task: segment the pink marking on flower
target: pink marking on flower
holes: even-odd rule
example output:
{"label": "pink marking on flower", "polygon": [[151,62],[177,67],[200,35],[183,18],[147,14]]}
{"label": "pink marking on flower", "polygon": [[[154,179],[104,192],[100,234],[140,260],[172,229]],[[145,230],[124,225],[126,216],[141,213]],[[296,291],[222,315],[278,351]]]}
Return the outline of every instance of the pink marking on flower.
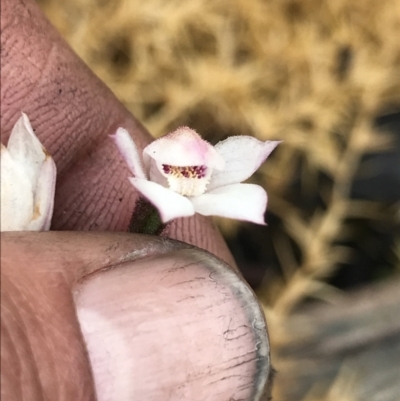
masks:
{"label": "pink marking on flower", "polygon": [[167,175],[171,175],[177,178],[193,178],[200,179],[205,177],[206,175],[207,167],[205,166],[189,166],[187,167],[173,166],[162,164],[163,172]]}

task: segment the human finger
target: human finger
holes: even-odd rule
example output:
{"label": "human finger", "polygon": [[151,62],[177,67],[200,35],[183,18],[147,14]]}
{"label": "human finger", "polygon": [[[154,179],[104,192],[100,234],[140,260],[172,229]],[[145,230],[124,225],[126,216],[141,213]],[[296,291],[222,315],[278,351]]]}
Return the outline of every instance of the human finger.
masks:
{"label": "human finger", "polygon": [[38,398],[86,400],[96,396],[99,401],[140,399],[153,400],[173,400],[179,397],[195,401],[230,399],[258,400],[266,390],[269,371],[269,348],[264,318],[254,295],[242,279],[225,264],[211,255],[181,243],[160,238],[129,234],[103,233],[48,232],[44,233],[6,233],[2,235],[2,391],[3,399],[15,400],[23,394],[30,394],[33,400]]}
{"label": "human finger", "polygon": [[[44,16],[34,0],[1,0],[2,9],[1,18],[2,33],[1,38],[1,87],[1,99],[2,105],[1,128],[2,142],[6,142],[12,127],[23,111],[28,115],[39,138],[56,162],[58,174],[52,229],[65,230],[126,231],[137,199],[137,194],[128,181],[129,171],[109,137],[120,125],[128,130],[141,149],[151,141],[151,137],[143,127],[74,53]],[[200,216],[180,219],[170,224],[164,235],[190,243],[212,252],[232,265],[236,264],[220,234],[209,219]]]}

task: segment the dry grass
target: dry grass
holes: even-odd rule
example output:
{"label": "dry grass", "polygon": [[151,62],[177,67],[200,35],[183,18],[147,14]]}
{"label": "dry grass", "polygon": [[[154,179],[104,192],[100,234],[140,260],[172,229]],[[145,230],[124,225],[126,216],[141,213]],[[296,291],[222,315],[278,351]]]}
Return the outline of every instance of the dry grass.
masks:
{"label": "dry grass", "polygon": [[[156,137],[184,124],[191,126],[213,142],[232,134],[249,134],[261,139],[283,139],[284,143],[265,165],[256,179],[269,190],[269,208],[282,222],[283,230],[274,236],[274,243],[284,276],[268,282],[260,291],[260,297],[267,304],[272,340],[277,341],[281,321],[307,296],[333,299],[338,294],[324,282],[349,255],[349,249],[338,243],[352,236],[350,218],[372,221],[400,221],[399,203],[387,209],[382,203],[350,198],[350,189],[365,153],[385,151],[392,144],[389,135],[374,128],[374,117],[387,107],[400,102],[400,2],[396,0],[325,1],[319,0],[190,0],[186,1],[140,0],[41,0],[41,6],[78,54]],[[227,236],[234,235],[238,223],[221,220],[220,225]],[[306,209],[299,200],[318,197],[319,205]],[[348,400],[345,396],[330,398],[325,399]],[[395,253],[399,259],[399,240]],[[294,184],[301,189],[293,191]]]}

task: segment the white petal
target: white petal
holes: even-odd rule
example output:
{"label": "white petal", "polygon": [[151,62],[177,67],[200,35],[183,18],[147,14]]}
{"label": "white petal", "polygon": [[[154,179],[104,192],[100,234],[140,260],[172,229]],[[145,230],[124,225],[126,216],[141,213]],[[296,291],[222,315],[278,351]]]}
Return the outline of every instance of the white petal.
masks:
{"label": "white petal", "polygon": [[47,156],[46,160],[43,162],[34,194],[34,200],[32,220],[26,230],[35,231],[49,230],[50,228],[51,220],[53,212],[56,178],[56,166],[53,160],[50,156]]}
{"label": "white petal", "polygon": [[146,166],[149,162],[149,158],[156,160],[159,164],[163,164],[182,167],[187,166],[198,166],[203,165],[213,169],[223,169],[225,163],[223,159],[211,144],[204,140],[193,130],[187,127],[182,127],[171,133],[153,142],[145,148],[143,153]]}
{"label": "white petal", "polygon": [[164,187],[168,187],[168,181],[166,177],[161,173],[159,168],[157,165],[156,161],[149,159],[150,163],[148,167],[146,166],[148,173],[150,181],[155,182],[159,184]]}
{"label": "white petal", "polygon": [[42,164],[46,157],[47,153],[39,140],[36,136],[32,128],[29,120],[26,114],[22,112],[22,116],[17,121],[12,130],[7,146],[8,151],[13,159],[25,172],[25,174],[29,179],[34,187],[37,181]]}
{"label": "white petal", "polygon": [[129,168],[135,177],[142,179],[148,179],[142,165],[141,158],[138,151],[137,147],[135,143],[129,134],[126,130],[122,128],[118,128],[115,134],[110,136],[115,142],[120,152],[128,165]]}
{"label": "white petal", "polygon": [[265,225],[264,216],[267,204],[267,195],[264,189],[258,185],[250,184],[234,184],[221,187],[194,198],[190,198],[197,213],[208,216],[212,215],[248,221],[263,225]]}
{"label": "white petal", "polygon": [[128,178],[134,187],[158,209],[161,218],[164,224],[165,223],[176,218],[190,216],[194,215],[194,208],[189,199],[158,184],[150,181],[134,178]]}
{"label": "white petal", "polygon": [[26,176],[24,167],[14,161],[6,147],[1,143],[1,231],[21,231],[26,230],[28,225],[32,218],[33,202],[33,191],[30,179]]}
{"label": "white petal", "polygon": [[235,183],[239,183],[247,179],[256,171],[269,155],[281,141],[269,141],[263,142],[249,136],[235,136],[229,138],[224,141],[218,143],[215,148],[225,161],[225,167],[223,171],[213,171],[208,189],[211,190],[218,187]]}

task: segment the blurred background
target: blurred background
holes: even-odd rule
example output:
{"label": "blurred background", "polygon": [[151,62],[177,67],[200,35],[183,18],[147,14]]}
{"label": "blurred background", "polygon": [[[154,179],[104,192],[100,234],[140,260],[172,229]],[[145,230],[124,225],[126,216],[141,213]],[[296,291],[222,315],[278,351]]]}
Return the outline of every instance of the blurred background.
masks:
{"label": "blurred background", "polygon": [[252,180],[267,189],[269,200],[266,227],[223,219],[216,220],[245,277],[257,293],[266,313],[271,338],[273,363],[278,372],[273,393],[276,401],[305,401],[400,400],[400,4],[399,0],[104,0],[40,0],[39,4],[52,22],[78,54],[156,138],[182,125],[188,125],[214,144],[230,135],[251,135],[263,140],[284,140]]}

